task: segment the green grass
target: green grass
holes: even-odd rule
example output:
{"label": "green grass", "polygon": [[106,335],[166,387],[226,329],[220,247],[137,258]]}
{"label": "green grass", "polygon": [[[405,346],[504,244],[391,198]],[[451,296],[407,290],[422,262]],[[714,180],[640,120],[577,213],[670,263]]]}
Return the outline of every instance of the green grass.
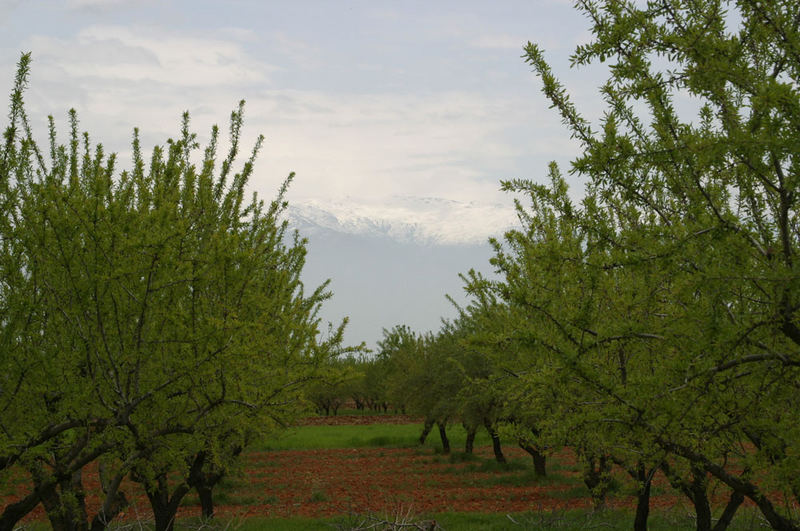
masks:
{"label": "green grass", "polygon": [[[359,409],[345,409],[343,408],[338,410],[337,415],[331,415],[331,417],[340,416],[388,416],[401,415],[402,413],[390,409],[386,412],[367,409],[357,410]],[[316,414],[312,412],[311,414]]]}
{"label": "green grass", "polygon": [[[568,531],[592,529],[615,530],[630,530],[633,522],[633,512],[625,510],[609,510],[597,513],[586,510],[544,510],[517,514],[444,513],[425,515],[412,515],[412,521],[435,520],[441,528],[450,531],[554,530]],[[249,518],[245,520],[219,520],[214,527],[204,529],[225,529],[245,531],[275,530],[280,531],[299,531],[329,529],[348,529],[357,523],[366,521],[364,516],[345,516],[333,518]],[[685,511],[670,510],[666,511],[652,511],[648,523],[648,529],[655,531],[690,530],[695,528],[694,520]],[[728,529],[732,531],[754,530],[763,528],[757,512],[751,508],[742,508]],[[197,529],[196,522],[179,522],[178,529]],[[381,518],[392,518],[392,515],[372,515]]]}
{"label": "green grass", "polygon": [[[303,426],[292,428],[277,438],[266,441],[254,447],[255,450],[293,450],[376,447],[415,447],[422,430],[422,423],[417,424],[386,424],[323,426]],[[452,426],[447,429],[452,450],[456,451],[463,448],[466,440],[466,431],[460,426]],[[428,436],[424,448],[441,450],[441,442],[438,431],[434,431]],[[479,432],[475,442],[476,446],[489,444],[490,440],[485,433]]]}

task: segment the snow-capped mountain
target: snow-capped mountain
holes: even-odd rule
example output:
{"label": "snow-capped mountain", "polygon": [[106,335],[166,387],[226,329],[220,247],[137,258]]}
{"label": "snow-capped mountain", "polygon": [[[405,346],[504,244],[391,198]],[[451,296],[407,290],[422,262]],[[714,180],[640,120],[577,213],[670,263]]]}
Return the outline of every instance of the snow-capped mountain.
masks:
{"label": "snow-capped mountain", "polygon": [[362,236],[385,237],[403,243],[419,243],[429,245],[467,245],[484,243],[489,236],[497,236],[516,224],[516,217],[513,206],[493,203],[463,202],[439,198],[401,196],[380,202],[371,202],[349,198],[328,201],[312,200],[291,203],[288,210],[289,222],[303,234],[312,234],[321,230],[331,230],[337,232]]}

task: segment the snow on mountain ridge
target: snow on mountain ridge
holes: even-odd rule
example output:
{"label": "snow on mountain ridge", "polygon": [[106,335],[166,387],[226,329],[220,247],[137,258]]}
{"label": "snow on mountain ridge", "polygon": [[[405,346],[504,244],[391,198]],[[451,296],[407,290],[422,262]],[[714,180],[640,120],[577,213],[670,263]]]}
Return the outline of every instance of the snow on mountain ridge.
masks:
{"label": "snow on mountain ridge", "polygon": [[517,225],[514,209],[508,205],[472,202],[467,203],[443,198],[400,196],[385,202],[368,202],[349,198],[328,201],[310,200],[290,204],[288,213],[291,224],[302,232],[326,229],[353,234],[387,237],[405,243],[420,243],[434,245],[452,245],[484,243],[489,236],[496,236],[513,226]]}

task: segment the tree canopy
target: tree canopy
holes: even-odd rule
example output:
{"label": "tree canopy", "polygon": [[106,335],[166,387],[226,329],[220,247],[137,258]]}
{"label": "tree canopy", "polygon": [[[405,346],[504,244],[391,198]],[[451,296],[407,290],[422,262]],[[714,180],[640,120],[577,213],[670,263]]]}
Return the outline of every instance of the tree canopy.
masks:
{"label": "tree canopy", "polygon": [[[134,131],[132,169],[116,174],[115,155],[106,156],[102,144],[92,145],[88,133],[80,134],[77,114],[71,110],[68,144],[59,144],[51,117],[49,157],[34,142],[22,99],[31,57],[22,55],[0,158],[0,194],[3,204],[0,294],[3,351],[0,387],[0,474],[16,463],[29,471],[36,489],[0,515],[0,527],[9,526],[42,501],[55,528],[87,527],[80,474],[87,463],[100,459],[107,499],[92,525],[101,528],[118,512],[125,496],[117,491],[121,478],[129,473],[144,485],[153,506],[157,529],[171,528],[179,501],[191,487],[210,489],[226,464],[252,437],[285,425],[300,408],[302,387],[312,377],[317,366],[338,349],[342,328],[321,337],[317,312],[328,295],[325,284],[307,294],[299,277],[305,260],[305,240],[287,235],[284,195],[292,175],[268,205],[255,196],[247,202],[245,190],[263,139],[259,139],[239,171],[234,171],[243,120],[243,102],[230,116],[230,149],[220,164],[217,153],[218,133],[216,126],[198,164],[192,161],[199,146],[185,113],[179,137],[154,148],[148,164],[143,158],[138,133]],[[181,474],[178,484],[168,478],[173,471]]]}

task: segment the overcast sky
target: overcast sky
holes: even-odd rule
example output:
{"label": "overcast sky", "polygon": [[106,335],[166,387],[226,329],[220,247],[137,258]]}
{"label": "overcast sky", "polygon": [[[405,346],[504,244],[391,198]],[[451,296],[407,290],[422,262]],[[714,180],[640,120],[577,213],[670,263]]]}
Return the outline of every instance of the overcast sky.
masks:
{"label": "overcast sky", "polygon": [[[90,0],[45,1],[0,0],[0,92],[9,94],[19,53],[32,51],[33,61],[26,101],[37,137],[46,139],[46,115],[55,115],[63,141],[67,138],[66,111],[73,106],[78,111],[82,128],[126,162],[133,128],[139,126],[144,147],[150,148],[177,134],[181,113],[187,109],[202,143],[215,122],[227,130],[227,118],[240,99],[246,99],[245,138],[249,146],[260,132],[267,138],[250,185],[263,197],[270,200],[289,171],[298,173],[289,196],[291,202],[386,217],[390,221],[436,224],[431,233],[463,235],[465,240],[482,241],[514,222],[511,199],[499,191],[499,179],[526,178],[543,181],[551,159],[566,168],[579,149],[541,92],[541,84],[521,57],[528,40],[539,44],[585,116],[595,119],[601,110],[597,89],[604,77],[601,70],[569,70],[567,60],[577,44],[589,39],[588,23],[568,0],[420,1],[344,0],[278,2],[255,0],[204,1]],[[377,257],[358,260],[312,248],[309,261],[322,257],[326,264],[308,264],[309,275],[332,276],[336,295],[326,309],[333,318],[350,314],[349,342],[378,340],[381,328],[405,322],[421,330],[438,328],[438,317],[454,313],[443,294],[458,288],[457,273],[475,266],[486,271],[488,263],[451,263],[449,256],[421,250],[396,274]],[[421,292],[407,289],[422,275],[438,281]],[[364,287],[367,278],[395,295]],[[577,197],[583,185],[571,179]],[[457,218],[455,211],[480,220]],[[473,203],[467,208],[453,208],[460,202]],[[442,204],[442,213],[429,211]]]}
{"label": "overcast sky", "polygon": [[223,124],[239,100],[246,99],[246,132],[249,139],[262,132],[268,140],[258,162],[253,188],[270,198],[286,173],[298,172],[291,200],[336,198],[355,201],[390,202],[397,196],[430,196],[462,201],[494,202],[503,200],[497,184],[501,178],[543,178],[548,160],[568,161],[578,149],[539,90],[539,81],[520,56],[528,39],[541,45],[578,100],[592,108],[599,82],[591,72],[568,70],[568,57],[576,44],[588,38],[588,22],[564,0],[454,2],[357,0],[288,2],[245,0],[218,2],[195,1],[69,0],[60,2],[0,0],[0,88],[8,95],[19,53],[33,52],[31,83],[27,99],[35,127],[44,135],[47,114],[53,114],[65,132],[65,113],[71,106],[78,110],[82,126],[108,149],[126,156],[133,126],[141,127],[145,147],[175,136],[181,111],[189,110],[201,139],[207,138],[211,123]]}

